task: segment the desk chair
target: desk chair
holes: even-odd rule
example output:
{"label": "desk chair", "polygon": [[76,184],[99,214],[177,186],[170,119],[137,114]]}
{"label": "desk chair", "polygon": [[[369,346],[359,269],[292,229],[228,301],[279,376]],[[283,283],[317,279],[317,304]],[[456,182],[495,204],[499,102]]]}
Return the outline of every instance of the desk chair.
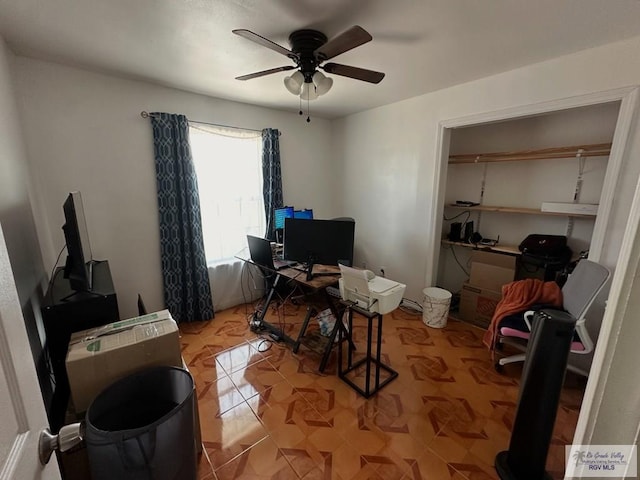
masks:
{"label": "desk chair", "polygon": [[[573,341],[571,347],[571,353],[580,354],[588,354],[593,350],[594,344],[586,327],[586,313],[598,294],[605,285],[610,273],[607,268],[594,262],[583,259],[577,265],[562,288],[563,302],[563,309],[577,319]],[[498,337],[496,341],[496,349],[500,349],[503,344],[514,346],[520,350],[525,351],[531,330],[531,324],[535,311],[541,309],[542,305],[522,313],[508,316],[501,320],[498,326]],[[500,358],[495,365],[496,371],[501,371],[505,364],[525,361],[525,354],[521,353],[507,357]],[[568,369],[583,376],[588,376],[588,372],[568,364]]]}

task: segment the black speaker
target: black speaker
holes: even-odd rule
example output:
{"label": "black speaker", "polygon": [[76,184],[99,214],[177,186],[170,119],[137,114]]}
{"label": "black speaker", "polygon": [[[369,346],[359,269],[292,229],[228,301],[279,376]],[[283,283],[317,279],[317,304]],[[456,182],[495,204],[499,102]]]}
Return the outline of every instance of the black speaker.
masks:
{"label": "black speaker", "polygon": [[455,222],[450,224],[450,232],[448,238],[451,241],[456,242],[460,242],[461,240],[462,228],[462,223],[458,222]]}
{"label": "black speaker", "polygon": [[463,241],[466,243],[471,243],[471,238],[474,232],[474,225],[473,221],[469,221],[465,223],[464,228],[464,234]]}
{"label": "black speaker", "polygon": [[543,310],[535,313],[531,335],[528,342],[521,380],[518,403],[508,451],[499,452],[495,459],[495,468],[501,480],[546,480],[552,477],[544,470],[552,434],[575,326],[576,319],[568,313],[555,310]]}

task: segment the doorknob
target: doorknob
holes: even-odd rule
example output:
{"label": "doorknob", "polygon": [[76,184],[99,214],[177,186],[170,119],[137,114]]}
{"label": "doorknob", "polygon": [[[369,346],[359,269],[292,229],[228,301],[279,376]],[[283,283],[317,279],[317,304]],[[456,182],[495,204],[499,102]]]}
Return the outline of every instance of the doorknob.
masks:
{"label": "doorknob", "polygon": [[40,433],[38,446],[40,463],[46,466],[54,450],[58,450],[61,452],[65,452],[82,441],[84,437],[85,427],[83,422],[63,426],[57,435],[52,434],[49,428],[43,429]]}

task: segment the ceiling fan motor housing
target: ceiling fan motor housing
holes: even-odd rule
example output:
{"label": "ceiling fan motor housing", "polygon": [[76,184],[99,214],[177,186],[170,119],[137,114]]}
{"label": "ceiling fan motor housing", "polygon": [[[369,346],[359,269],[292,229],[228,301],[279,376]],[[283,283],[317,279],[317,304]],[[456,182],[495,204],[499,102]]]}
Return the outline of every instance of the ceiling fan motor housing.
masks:
{"label": "ceiling fan motor housing", "polygon": [[319,65],[324,59],[315,57],[314,51],[326,43],[328,39],[323,33],[315,30],[307,29],[303,29],[292,32],[289,37],[289,42],[291,46],[291,51],[298,55],[294,59],[305,79],[305,83],[311,83],[313,75]]}

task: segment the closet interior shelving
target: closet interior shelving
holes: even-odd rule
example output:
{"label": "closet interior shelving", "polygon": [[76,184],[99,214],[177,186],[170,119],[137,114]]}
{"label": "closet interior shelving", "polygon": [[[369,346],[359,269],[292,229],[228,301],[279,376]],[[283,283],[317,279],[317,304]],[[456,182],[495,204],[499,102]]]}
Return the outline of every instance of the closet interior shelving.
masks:
{"label": "closet interior shelving", "polygon": [[[473,153],[450,155],[448,163],[451,165],[524,161],[549,160],[554,159],[596,157],[609,156],[612,143],[600,143],[541,149],[485,153]],[[497,206],[481,205],[470,206],[450,204],[445,207],[460,210],[464,210],[472,212],[493,212],[511,214],[516,214],[589,218],[595,218],[596,214],[565,213],[549,212],[534,208],[525,208],[505,206]],[[519,254],[517,247],[503,245],[490,247],[479,245],[443,240],[442,243],[472,248],[484,248],[504,253]]]}

